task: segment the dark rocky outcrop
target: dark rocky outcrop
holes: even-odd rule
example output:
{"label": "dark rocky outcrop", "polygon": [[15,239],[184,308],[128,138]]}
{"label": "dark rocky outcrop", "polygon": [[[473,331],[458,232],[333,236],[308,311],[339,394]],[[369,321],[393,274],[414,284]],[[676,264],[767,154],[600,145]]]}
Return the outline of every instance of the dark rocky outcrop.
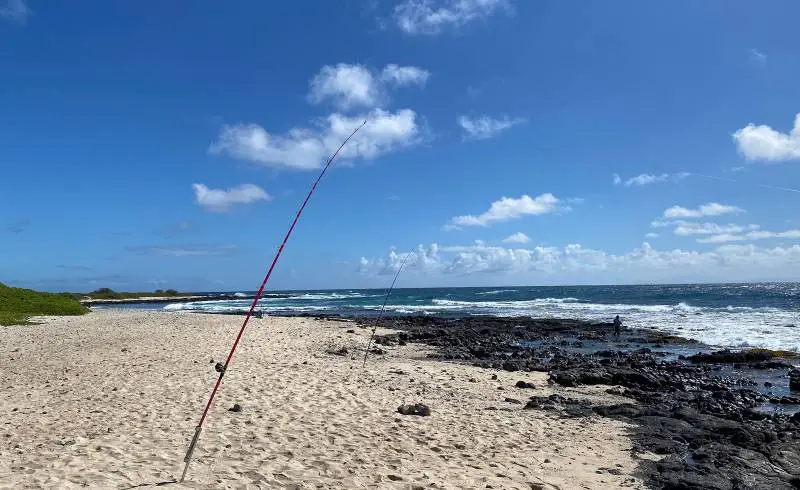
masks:
{"label": "dark rocky outcrop", "polygon": [[633,434],[636,450],[664,456],[660,461],[642,460],[639,471],[651,488],[672,489],[792,489],[800,486],[800,412],[792,416],[759,410],[765,402],[784,407],[796,406],[799,397],[758,393],[760,385],[745,375],[756,370],[774,371],[784,378],[788,368],[791,387],[800,390],[800,370],[792,368],[791,355],[765,350],[700,352],[684,360],[665,361],[669,348],[706,347],[693,341],[651,330],[625,329],[619,337],[613,337],[613,326],[570,320],[540,320],[525,318],[470,317],[461,318],[421,317],[382,318],[380,325],[400,332],[375,338],[378,345],[425,344],[434,348],[430,357],[512,372],[542,371],[550,373],[550,382],[561,386],[610,385],[608,392],[631,401],[603,407],[555,394],[547,397],[533,396],[524,405],[525,410],[545,410],[564,417],[604,416],[626,421],[635,427]]}
{"label": "dark rocky outcrop", "polygon": [[789,380],[789,389],[792,391],[796,391],[800,392],[800,369],[796,369],[792,368],[788,374]]}
{"label": "dark rocky outcrop", "polygon": [[[708,353],[700,353],[687,357],[692,363],[735,363],[739,364],[754,363],[763,363],[775,359],[797,359],[798,354],[790,351],[778,351],[766,349],[749,349],[738,351],[734,351],[727,349]],[[786,366],[780,362],[779,366]]]}

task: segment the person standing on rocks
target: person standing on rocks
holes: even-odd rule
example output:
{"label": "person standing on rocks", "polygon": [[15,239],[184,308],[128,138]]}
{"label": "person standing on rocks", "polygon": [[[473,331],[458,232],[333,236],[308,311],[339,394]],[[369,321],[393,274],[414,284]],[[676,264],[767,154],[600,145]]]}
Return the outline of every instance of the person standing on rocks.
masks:
{"label": "person standing on rocks", "polygon": [[618,337],[621,333],[621,329],[622,325],[619,315],[616,315],[613,321],[614,327],[614,335]]}

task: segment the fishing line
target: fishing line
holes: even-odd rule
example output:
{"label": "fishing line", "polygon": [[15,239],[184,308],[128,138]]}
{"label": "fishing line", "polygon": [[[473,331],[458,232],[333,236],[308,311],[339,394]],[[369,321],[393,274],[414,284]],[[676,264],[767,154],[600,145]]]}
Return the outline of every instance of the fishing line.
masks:
{"label": "fishing line", "polygon": [[362,370],[364,369],[371,344],[375,335],[378,325],[378,324],[382,317],[389,297],[394,287],[395,283],[407,260],[413,252],[408,252],[397,271],[385,297],[381,309],[373,327],[364,355],[362,366]]}

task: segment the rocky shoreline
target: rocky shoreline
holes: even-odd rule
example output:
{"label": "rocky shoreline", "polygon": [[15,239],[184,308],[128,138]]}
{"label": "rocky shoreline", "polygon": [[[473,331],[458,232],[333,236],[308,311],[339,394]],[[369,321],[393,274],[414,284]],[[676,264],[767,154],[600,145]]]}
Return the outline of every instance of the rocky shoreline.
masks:
{"label": "rocky shoreline", "polygon": [[[641,460],[640,474],[655,489],[800,489],[800,399],[800,393],[789,388],[800,376],[796,354],[754,350],[747,353],[717,352],[700,343],[654,330],[624,330],[616,337],[612,324],[595,324],[572,320],[482,317],[450,318],[407,316],[380,319],[379,325],[399,332],[376,337],[375,344],[385,347],[417,342],[434,348],[430,357],[508,371],[548,371],[550,383],[564,386],[610,385],[609,392],[631,399],[629,403],[607,406],[593,406],[560,396],[530,397],[524,409],[553,411],[564,417],[611,417],[633,424],[635,451],[657,454],[652,460]],[[375,319],[353,318],[363,326],[373,327]],[[755,372],[768,375],[772,381],[761,382]]]}

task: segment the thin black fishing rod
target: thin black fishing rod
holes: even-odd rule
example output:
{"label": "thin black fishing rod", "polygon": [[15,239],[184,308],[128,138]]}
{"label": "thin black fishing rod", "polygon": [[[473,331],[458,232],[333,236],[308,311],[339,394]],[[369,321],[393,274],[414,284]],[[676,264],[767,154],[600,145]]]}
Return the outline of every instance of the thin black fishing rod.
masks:
{"label": "thin black fishing rod", "polygon": [[383,315],[389,297],[394,287],[396,281],[404,265],[409,257],[413,252],[409,252],[405,257],[397,271],[384,299],[381,309],[373,327],[371,335],[366,348],[362,365],[362,370],[364,369],[370,347],[377,329],[379,322]]}
{"label": "thin black fishing rod", "polygon": [[193,451],[201,433],[202,427],[214,399],[220,387],[224,375],[233,357],[237,347],[245,331],[247,325],[282,252],[292,233],[302,213],[320,181],[337,155],[347,143],[367,122],[366,120],[352,132],[328,160],[298,210],[277,252],[274,257],[268,270],[256,294],[224,364],[218,367],[219,375],[197,426],[192,440],[184,457],[185,465],[180,481],[182,483],[187,473]]}

